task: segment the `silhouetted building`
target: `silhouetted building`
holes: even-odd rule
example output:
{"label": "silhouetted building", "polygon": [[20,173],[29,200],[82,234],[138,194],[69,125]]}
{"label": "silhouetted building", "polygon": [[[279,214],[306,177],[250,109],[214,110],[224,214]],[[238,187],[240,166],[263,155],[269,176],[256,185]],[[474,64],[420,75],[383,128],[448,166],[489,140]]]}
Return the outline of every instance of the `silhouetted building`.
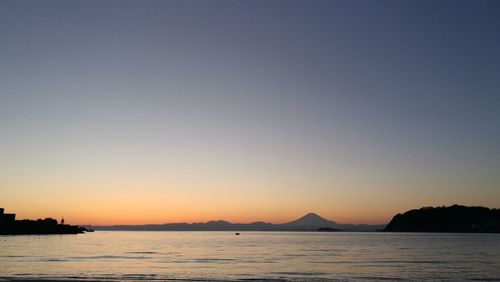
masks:
{"label": "silhouetted building", "polygon": [[58,224],[57,219],[49,218],[33,220],[26,219],[20,220],[15,220],[15,214],[8,214],[4,213],[4,209],[0,207],[0,235],[30,235],[53,234],[74,234],[83,233],[88,230],[83,227],[69,225],[63,224]]}
{"label": "silhouetted building", "polygon": [[8,214],[4,213],[4,209],[2,208],[0,208],[0,224],[9,223],[11,223],[15,221],[15,214]]}

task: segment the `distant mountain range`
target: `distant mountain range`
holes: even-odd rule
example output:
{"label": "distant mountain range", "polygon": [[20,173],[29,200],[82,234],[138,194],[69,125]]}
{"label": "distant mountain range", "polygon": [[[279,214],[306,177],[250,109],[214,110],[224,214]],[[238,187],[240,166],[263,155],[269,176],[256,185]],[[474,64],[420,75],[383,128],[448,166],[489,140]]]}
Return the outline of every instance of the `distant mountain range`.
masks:
{"label": "distant mountain range", "polygon": [[134,225],[93,226],[94,230],[149,231],[319,231],[374,231],[383,229],[386,225],[367,225],[345,224],[340,224],[326,219],[314,213],[309,213],[304,216],[296,220],[282,224],[274,224],[263,222],[255,222],[247,224],[237,223],[231,223],[227,221],[220,220],[216,221],[210,221],[203,223],[178,223],[158,224]]}
{"label": "distant mountain range", "polygon": [[314,213],[309,213],[299,219],[283,224],[273,224],[259,221],[247,224],[237,223],[232,223],[221,220],[202,223],[173,223],[163,224],[129,225],[97,226],[93,227],[96,230],[151,231],[355,231],[360,232],[375,231],[398,232],[464,232],[469,233],[473,232],[500,233],[500,209],[491,209],[484,207],[470,207],[458,205],[454,205],[449,207],[425,207],[418,209],[410,210],[402,214],[398,214],[394,216],[390,223],[385,225],[341,224],[334,221],[328,220]]}
{"label": "distant mountain range", "polygon": [[500,209],[491,209],[484,207],[470,207],[458,205],[454,205],[449,207],[425,207],[408,211],[402,214],[397,214],[391,221],[383,231],[394,232],[446,232],[483,233],[500,233]]}

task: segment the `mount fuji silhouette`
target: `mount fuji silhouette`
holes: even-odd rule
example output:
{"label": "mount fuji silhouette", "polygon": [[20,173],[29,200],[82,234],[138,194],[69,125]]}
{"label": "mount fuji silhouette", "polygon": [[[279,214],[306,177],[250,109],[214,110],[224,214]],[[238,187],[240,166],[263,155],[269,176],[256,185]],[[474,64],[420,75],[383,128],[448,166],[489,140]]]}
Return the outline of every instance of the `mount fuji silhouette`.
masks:
{"label": "mount fuji silhouette", "polygon": [[316,214],[311,212],[298,219],[281,225],[281,226],[285,227],[285,226],[291,229],[300,230],[304,229],[305,230],[315,230],[319,228],[337,228],[339,224],[333,221],[328,220]]}
{"label": "mount fuji silhouette", "polygon": [[246,224],[238,223],[232,223],[222,220],[210,221],[203,223],[176,223],[158,224],[134,225],[93,226],[94,230],[98,230],[149,231],[316,231],[320,230],[335,231],[374,231],[382,229],[386,225],[373,225],[339,224],[334,221],[328,220],[316,214],[311,212],[296,220],[287,223],[279,224],[273,224],[259,221]]}

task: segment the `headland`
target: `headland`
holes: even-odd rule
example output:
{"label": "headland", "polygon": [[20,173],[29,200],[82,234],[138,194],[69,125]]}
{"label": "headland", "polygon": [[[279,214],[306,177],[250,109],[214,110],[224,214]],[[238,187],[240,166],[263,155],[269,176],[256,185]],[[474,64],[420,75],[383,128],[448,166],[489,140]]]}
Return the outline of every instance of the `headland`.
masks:
{"label": "headland", "polygon": [[27,219],[19,220],[15,219],[16,215],[12,213],[4,213],[4,209],[0,207],[0,235],[33,235],[56,234],[76,234],[83,233],[90,230],[83,227],[65,224],[63,219],[59,224],[56,219],[50,218],[31,220]]}

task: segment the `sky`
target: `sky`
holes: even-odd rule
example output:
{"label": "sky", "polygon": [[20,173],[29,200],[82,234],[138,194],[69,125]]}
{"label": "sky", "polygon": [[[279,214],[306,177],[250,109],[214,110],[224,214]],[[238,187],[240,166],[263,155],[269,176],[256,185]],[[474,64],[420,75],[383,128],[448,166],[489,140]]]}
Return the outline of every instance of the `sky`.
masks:
{"label": "sky", "polygon": [[67,223],[95,225],[194,222],[221,219],[237,222],[263,221],[277,223],[289,221],[311,212],[341,223],[387,223],[394,214],[415,208],[459,204],[500,208],[500,1],[279,1],[149,1],[8,1],[0,1],[0,206],[22,218],[63,217]]}

